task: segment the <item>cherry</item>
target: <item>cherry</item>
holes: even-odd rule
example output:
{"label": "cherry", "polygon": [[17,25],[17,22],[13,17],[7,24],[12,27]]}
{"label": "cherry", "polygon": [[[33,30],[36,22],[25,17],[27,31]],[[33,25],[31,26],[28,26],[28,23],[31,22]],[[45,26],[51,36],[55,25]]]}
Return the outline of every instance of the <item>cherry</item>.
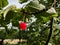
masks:
{"label": "cherry", "polygon": [[26,30],[27,27],[26,22],[21,22],[19,25],[19,26],[22,31]]}

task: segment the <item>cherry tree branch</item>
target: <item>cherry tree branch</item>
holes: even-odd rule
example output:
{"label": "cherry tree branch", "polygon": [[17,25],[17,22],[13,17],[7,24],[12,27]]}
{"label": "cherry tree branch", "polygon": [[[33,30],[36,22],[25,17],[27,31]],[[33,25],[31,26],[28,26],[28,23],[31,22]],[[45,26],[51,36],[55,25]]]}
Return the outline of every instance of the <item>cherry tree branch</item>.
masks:
{"label": "cherry tree branch", "polygon": [[[48,38],[45,44],[45,45],[49,45],[48,44],[52,35],[53,25],[54,18],[52,16],[50,26],[50,32],[48,36]],[[56,0],[51,1],[53,2],[51,6],[51,7],[55,6],[56,2]]]}
{"label": "cherry tree branch", "polygon": [[45,45],[49,45],[48,44],[52,35],[53,25],[53,17],[51,18],[50,27],[50,32],[48,36],[48,38]]}

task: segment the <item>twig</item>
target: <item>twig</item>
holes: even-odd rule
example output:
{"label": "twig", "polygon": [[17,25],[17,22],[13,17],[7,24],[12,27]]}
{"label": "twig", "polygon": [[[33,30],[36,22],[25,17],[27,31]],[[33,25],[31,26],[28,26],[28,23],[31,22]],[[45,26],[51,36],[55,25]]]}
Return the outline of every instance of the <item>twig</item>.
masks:
{"label": "twig", "polygon": [[3,44],[4,39],[1,39],[0,44],[0,45],[4,45]]}
{"label": "twig", "polygon": [[53,2],[51,6],[52,8],[56,3],[58,1],[55,0],[51,1]]}
{"label": "twig", "polygon": [[[54,18],[52,16],[50,26],[50,32],[48,36],[48,38],[45,45],[49,45],[48,44],[52,35],[53,26],[53,22]],[[51,7],[52,7],[56,4],[56,0],[53,0],[52,3]]]}
{"label": "twig", "polygon": [[46,8],[42,10],[35,9],[38,11],[34,12],[27,12],[24,10],[20,11],[23,12],[26,14],[30,14],[28,15],[35,14],[33,15],[38,14],[46,11],[50,8]]}
{"label": "twig", "polygon": [[48,38],[45,45],[49,45],[48,44],[52,35],[53,25],[53,17],[52,17],[50,25],[50,34],[49,32]]}

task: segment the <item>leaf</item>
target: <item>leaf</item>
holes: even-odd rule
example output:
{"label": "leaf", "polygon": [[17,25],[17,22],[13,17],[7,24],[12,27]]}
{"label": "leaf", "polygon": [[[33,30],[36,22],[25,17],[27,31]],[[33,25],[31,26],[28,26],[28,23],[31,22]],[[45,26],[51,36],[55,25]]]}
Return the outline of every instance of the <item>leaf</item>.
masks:
{"label": "leaf", "polygon": [[57,14],[53,14],[52,17],[57,17],[59,15]]}
{"label": "leaf", "polygon": [[39,4],[39,1],[37,0],[35,0],[29,4],[29,7],[35,8],[36,9],[41,10],[45,9],[45,6],[43,4]]}
{"label": "leaf", "polygon": [[10,10],[15,10],[16,8],[16,6],[15,5],[11,5],[11,6],[4,10],[3,11],[4,15],[3,13],[4,19],[4,21],[7,14]]}
{"label": "leaf", "polygon": [[0,0],[0,8],[3,7],[4,7],[8,4],[7,0]]}
{"label": "leaf", "polygon": [[52,7],[46,11],[47,13],[52,14],[56,14],[57,13],[55,9]]}
{"label": "leaf", "polygon": [[27,0],[19,0],[20,3],[23,3],[29,1]]}
{"label": "leaf", "polygon": [[49,19],[49,17],[45,17],[41,16],[44,22],[47,22]]}

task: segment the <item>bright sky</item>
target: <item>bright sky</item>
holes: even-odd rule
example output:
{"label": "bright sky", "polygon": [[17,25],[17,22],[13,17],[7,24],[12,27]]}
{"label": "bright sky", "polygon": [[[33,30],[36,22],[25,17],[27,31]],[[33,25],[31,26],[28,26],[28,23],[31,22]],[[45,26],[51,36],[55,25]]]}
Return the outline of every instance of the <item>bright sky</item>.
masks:
{"label": "bright sky", "polygon": [[6,0],[10,3],[8,4],[19,3],[19,0]]}
{"label": "bright sky", "polygon": [[19,7],[23,6],[19,3],[19,0],[7,0],[10,5],[14,4],[18,7]]}
{"label": "bright sky", "polygon": [[21,4],[20,5],[19,0],[7,0],[9,4],[5,7],[2,9],[4,10],[10,6],[13,5],[17,6],[15,7],[17,8],[25,8],[26,5],[32,1],[34,0],[30,0]]}

